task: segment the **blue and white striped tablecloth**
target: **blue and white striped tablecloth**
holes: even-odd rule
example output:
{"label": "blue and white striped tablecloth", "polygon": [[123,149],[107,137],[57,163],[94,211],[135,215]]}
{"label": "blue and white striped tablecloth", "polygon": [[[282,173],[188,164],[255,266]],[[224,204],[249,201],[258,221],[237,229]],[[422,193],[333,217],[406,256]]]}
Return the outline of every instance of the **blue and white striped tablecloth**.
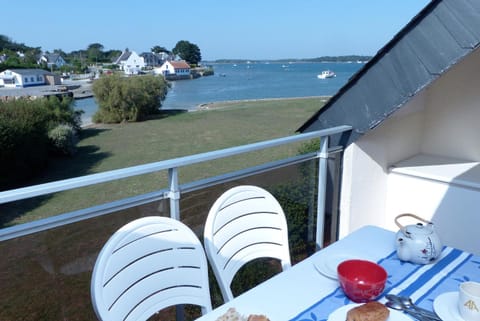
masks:
{"label": "blue and white striped tablecloth", "polygon": [[[397,257],[396,252],[394,252],[377,262],[386,269],[388,276],[387,282],[384,294],[391,293],[411,297],[415,303],[422,307],[433,310],[433,301],[439,295],[446,292],[457,291],[460,283],[470,280],[480,282],[480,257],[449,247],[445,247],[442,252],[442,256],[433,264],[425,265],[420,265],[402,261]],[[327,321],[328,315],[341,306],[354,303],[348,299],[339,287],[336,290],[289,321]],[[382,301],[383,297],[378,300]]]}

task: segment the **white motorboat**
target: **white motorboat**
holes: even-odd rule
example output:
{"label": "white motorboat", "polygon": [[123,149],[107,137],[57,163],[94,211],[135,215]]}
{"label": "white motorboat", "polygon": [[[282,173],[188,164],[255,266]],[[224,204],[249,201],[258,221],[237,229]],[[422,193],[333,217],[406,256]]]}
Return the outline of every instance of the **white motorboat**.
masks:
{"label": "white motorboat", "polygon": [[318,78],[321,79],[332,78],[336,76],[336,75],[333,71],[329,70],[325,70],[323,71],[322,72],[322,73],[317,75]]}

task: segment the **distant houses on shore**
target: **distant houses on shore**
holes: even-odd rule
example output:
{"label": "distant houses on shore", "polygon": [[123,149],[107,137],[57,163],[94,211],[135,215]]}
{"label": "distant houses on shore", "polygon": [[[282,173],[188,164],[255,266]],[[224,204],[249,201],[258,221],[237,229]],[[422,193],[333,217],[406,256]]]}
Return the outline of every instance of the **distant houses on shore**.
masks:
{"label": "distant houses on shore", "polygon": [[143,73],[147,70],[152,70],[154,74],[159,75],[159,74],[163,75],[166,79],[171,80],[187,79],[191,78],[191,67],[185,60],[178,60],[175,56],[164,53],[149,53],[145,52],[139,55],[134,51],[130,51],[127,49],[115,60],[114,64],[118,65],[120,70],[121,70],[127,75],[135,75]]}
{"label": "distant houses on shore", "polygon": [[154,74],[161,74],[168,80],[188,79],[191,78],[191,69],[189,64],[185,61],[166,61],[158,68],[154,68]]}
{"label": "distant houses on shore", "polygon": [[[134,51],[126,49],[111,63],[118,66],[118,70],[122,71],[126,75],[135,75],[147,73],[162,75],[168,80],[174,80],[195,78],[201,75],[197,71],[193,71],[188,63],[183,60],[179,60],[176,56],[162,52],[161,53],[145,52],[139,55]],[[55,73],[42,69],[16,69],[8,69],[0,72],[0,87],[11,88],[23,88],[32,86],[51,85],[62,85],[62,77]],[[36,62],[51,69],[68,65],[64,58],[59,54],[41,54]],[[95,66],[91,71],[90,78],[97,77],[102,72],[101,67]]]}
{"label": "distant houses on shore", "polygon": [[0,73],[0,87],[13,88],[22,87],[26,87],[44,85],[61,85],[61,80],[60,75],[41,69],[8,69]]}

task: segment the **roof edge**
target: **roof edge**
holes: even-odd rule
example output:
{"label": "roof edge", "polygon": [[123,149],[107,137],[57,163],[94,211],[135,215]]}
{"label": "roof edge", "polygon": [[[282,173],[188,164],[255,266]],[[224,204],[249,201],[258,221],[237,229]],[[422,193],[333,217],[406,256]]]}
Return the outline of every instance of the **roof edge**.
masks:
{"label": "roof edge", "polygon": [[331,106],[336,101],[358,81],[362,76],[388,53],[390,49],[394,47],[401,39],[413,29],[431,12],[437,7],[441,0],[433,0],[428,4],[416,15],[396,34],[393,37],[390,41],[377,51],[377,52],[362,68],[352,75],[345,85],[344,85],[330,98],[326,104],[309,119],[296,130],[296,132],[303,132],[318,119],[318,116]]}

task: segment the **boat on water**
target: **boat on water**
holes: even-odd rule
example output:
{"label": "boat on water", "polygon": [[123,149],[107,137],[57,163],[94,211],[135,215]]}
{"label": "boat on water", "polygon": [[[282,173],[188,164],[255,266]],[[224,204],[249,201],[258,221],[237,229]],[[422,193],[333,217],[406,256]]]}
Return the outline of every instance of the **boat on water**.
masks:
{"label": "boat on water", "polygon": [[336,75],[333,71],[329,70],[325,70],[323,71],[319,74],[316,76],[320,79],[332,78],[336,76]]}

